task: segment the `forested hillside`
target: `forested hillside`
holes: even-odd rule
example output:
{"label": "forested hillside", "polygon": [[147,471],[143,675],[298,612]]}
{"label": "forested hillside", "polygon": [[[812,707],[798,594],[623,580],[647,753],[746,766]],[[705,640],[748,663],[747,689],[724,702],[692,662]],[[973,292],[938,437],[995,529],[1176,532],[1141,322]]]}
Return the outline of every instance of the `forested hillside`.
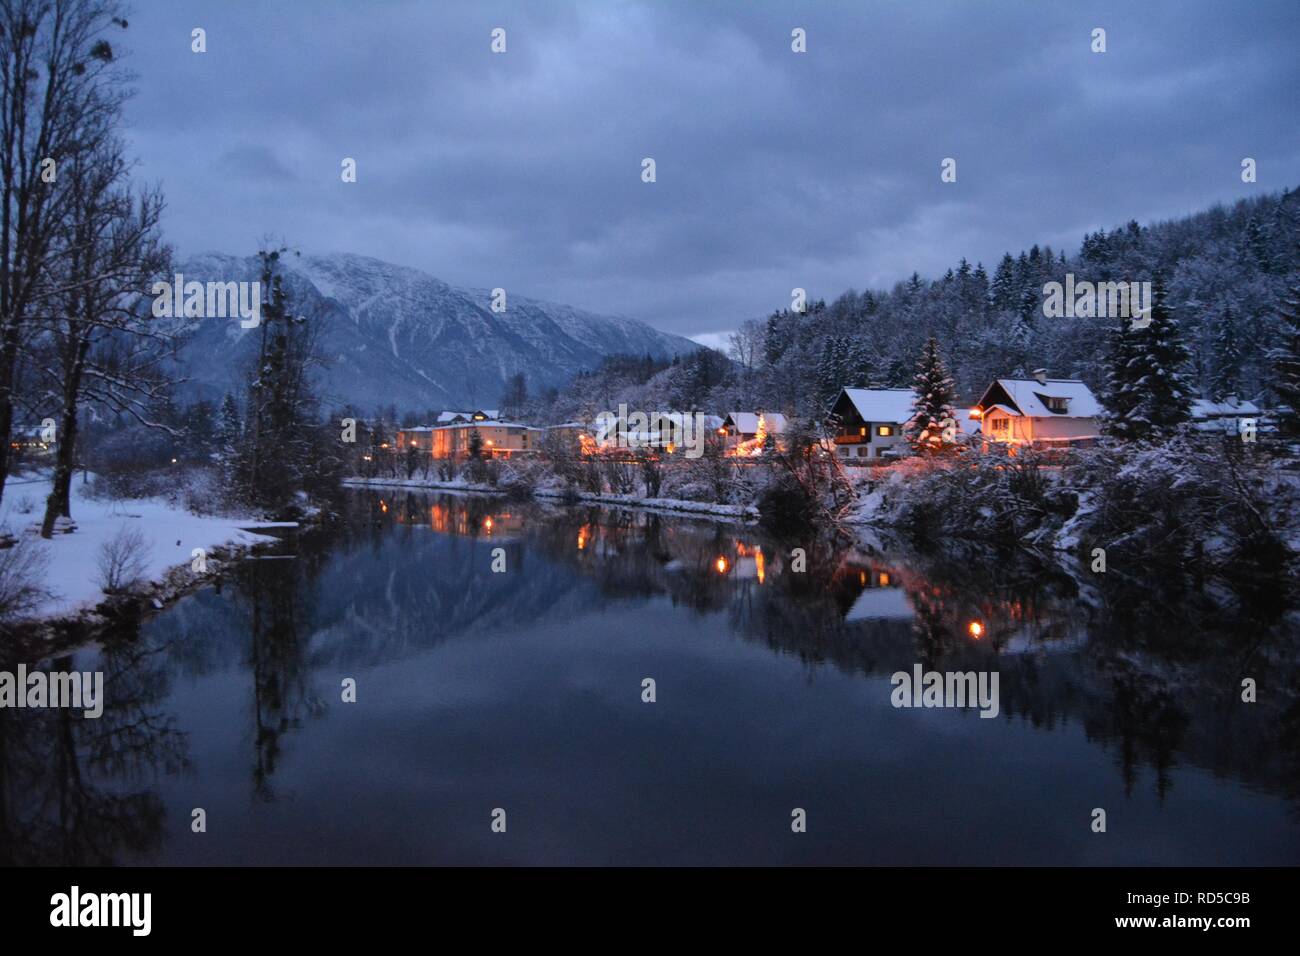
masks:
{"label": "forested hillside", "polygon": [[784,309],[746,323],[733,335],[729,364],[705,354],[684,357],[649,378],[621,374],[625,366],[608,365],[602,373],[583,375],[559,397],[553,411],[563,417],[622,399],[638,407],[693,408],[766,407],[810,415],[824,409],[841,385],[910,387],[918,355],[928,336],[935,336],[954,375],[960,400],[971,402],[993,377],[1022,375],[1042,366],[1055,377],[1078,377],[1097,389],[1103,384],[1108,332],[1118,323],[1105,318],[1045,318],[1043,285],[1073,273],[1076,282],[1156,281],[1167,290],[1167,303],[1192,354],[1186,373],[1198,395],[1235,395],[1271,401],[1267,350],[1277,338],[1277,310],[1292,272],[1299,266],[1300,194],[1288,190],[1144,227],[1134,221],[1084,236],[1078,250],[1058,250],[1038,245],[1005,255],[993,266],[962,259],[936,280],[914,275],[889,290],[846,291],[831,301],[816,297],[803,315]]}

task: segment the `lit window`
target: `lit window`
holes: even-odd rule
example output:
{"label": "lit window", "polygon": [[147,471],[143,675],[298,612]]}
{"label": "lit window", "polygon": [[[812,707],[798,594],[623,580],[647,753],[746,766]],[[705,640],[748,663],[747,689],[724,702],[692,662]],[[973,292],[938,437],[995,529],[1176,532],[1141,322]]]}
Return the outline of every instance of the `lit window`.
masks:
{"label": "lit window", "polygon": [[890,425],[879,425],[877,428],[877,435],[883,437],[889,437],[894,435],[894,426]]}

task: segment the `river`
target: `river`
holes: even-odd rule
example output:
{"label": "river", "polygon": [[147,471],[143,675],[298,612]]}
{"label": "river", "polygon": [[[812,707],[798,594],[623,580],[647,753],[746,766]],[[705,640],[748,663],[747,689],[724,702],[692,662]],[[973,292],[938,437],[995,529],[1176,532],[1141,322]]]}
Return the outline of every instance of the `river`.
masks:
{"label": "river", "polygon": [[[1105,580],[1011,554],[917,555],[878,543],[851,548],[767,539],[755,526],[626,510],[510,502],[500,498],[371,489],[349,492],[336,523],[277,546],[107,642],[43,663],[44,667],[104,671],[107,705],[99,720],[60,710],[0,710],[0,862],[11,864],[1136,864],[1296,864],[1300,858],[1300,638],[1265,598],[1235,603],[1171,589],[1165,574]],[[997,716],[981,717],[979,707],[895,707],[893,673],[997,673]],[[1242,701],[1244,679],[1255,681],[1255,702]]]}

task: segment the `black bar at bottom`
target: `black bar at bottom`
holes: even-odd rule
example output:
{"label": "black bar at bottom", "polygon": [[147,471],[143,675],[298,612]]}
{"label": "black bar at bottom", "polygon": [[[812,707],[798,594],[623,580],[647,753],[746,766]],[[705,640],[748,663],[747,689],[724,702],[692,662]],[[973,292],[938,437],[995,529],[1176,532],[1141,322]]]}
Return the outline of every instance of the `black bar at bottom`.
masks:
{"label": "black bar at bottom", "polygon": [[[1069,938],[1100,935],[1171,939],[1193,934],[1228,942],[1244,931],[1284,929],[1295,915],[1285,913],[1294,889],[1294,869],[661,869],[448,869],[332,868],[11,869],[0,872],[0,915],[6,940],[75,938],[78,943],[99,941],[234,942],[283,937],[298,942],[382,941],[440,929],[479,927],[487,939],[544,925],[579,939],[587,931],[624,924],[632,937],[648,932],[652,937],[680,923],[683,930],[703,920],[728,935],[765,934],[786,923],[793,934],[809,920],[848,919],[857,935],[893,925],[921,933],[926,942],[970,938],[971,931],[1056,930]],[[117,920],[118,926],[70,925]]]}

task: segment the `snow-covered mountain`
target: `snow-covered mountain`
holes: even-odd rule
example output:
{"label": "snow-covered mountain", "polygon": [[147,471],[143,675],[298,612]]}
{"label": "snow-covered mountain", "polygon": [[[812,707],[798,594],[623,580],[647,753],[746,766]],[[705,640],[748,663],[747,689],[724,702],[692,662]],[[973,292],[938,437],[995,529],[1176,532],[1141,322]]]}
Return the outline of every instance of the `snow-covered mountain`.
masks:
{"label": "snow-covered mountain", "polygon": [[[497,407],[507,378],[523,371],[531,394],[547,386],[562,386],[578,371],[596,366],[603,356],[621,353],[662,357],[694,351],[699,345],[630,319],[596,314],[507,292],[506,312],[492,312],[490,291],[452,286],[417,270],[358,255],[298,256],[290,253],[283,259],[286,288],[291,292],[295,313],[322,317],[321,351],[328,365],[319,374],[320,391],[327,409],[347,404],[364,413],[393,404],[403,411],[458,407]],[[235,318],[185,319],[185,343],[180,352],[185,396],[219,401],[226,391],[242,385],[259,337],[257,329],[243,329]],[[183,261],[176,268],[186,282],[254,281],[259,277],[259,259],[210,254]]]}

